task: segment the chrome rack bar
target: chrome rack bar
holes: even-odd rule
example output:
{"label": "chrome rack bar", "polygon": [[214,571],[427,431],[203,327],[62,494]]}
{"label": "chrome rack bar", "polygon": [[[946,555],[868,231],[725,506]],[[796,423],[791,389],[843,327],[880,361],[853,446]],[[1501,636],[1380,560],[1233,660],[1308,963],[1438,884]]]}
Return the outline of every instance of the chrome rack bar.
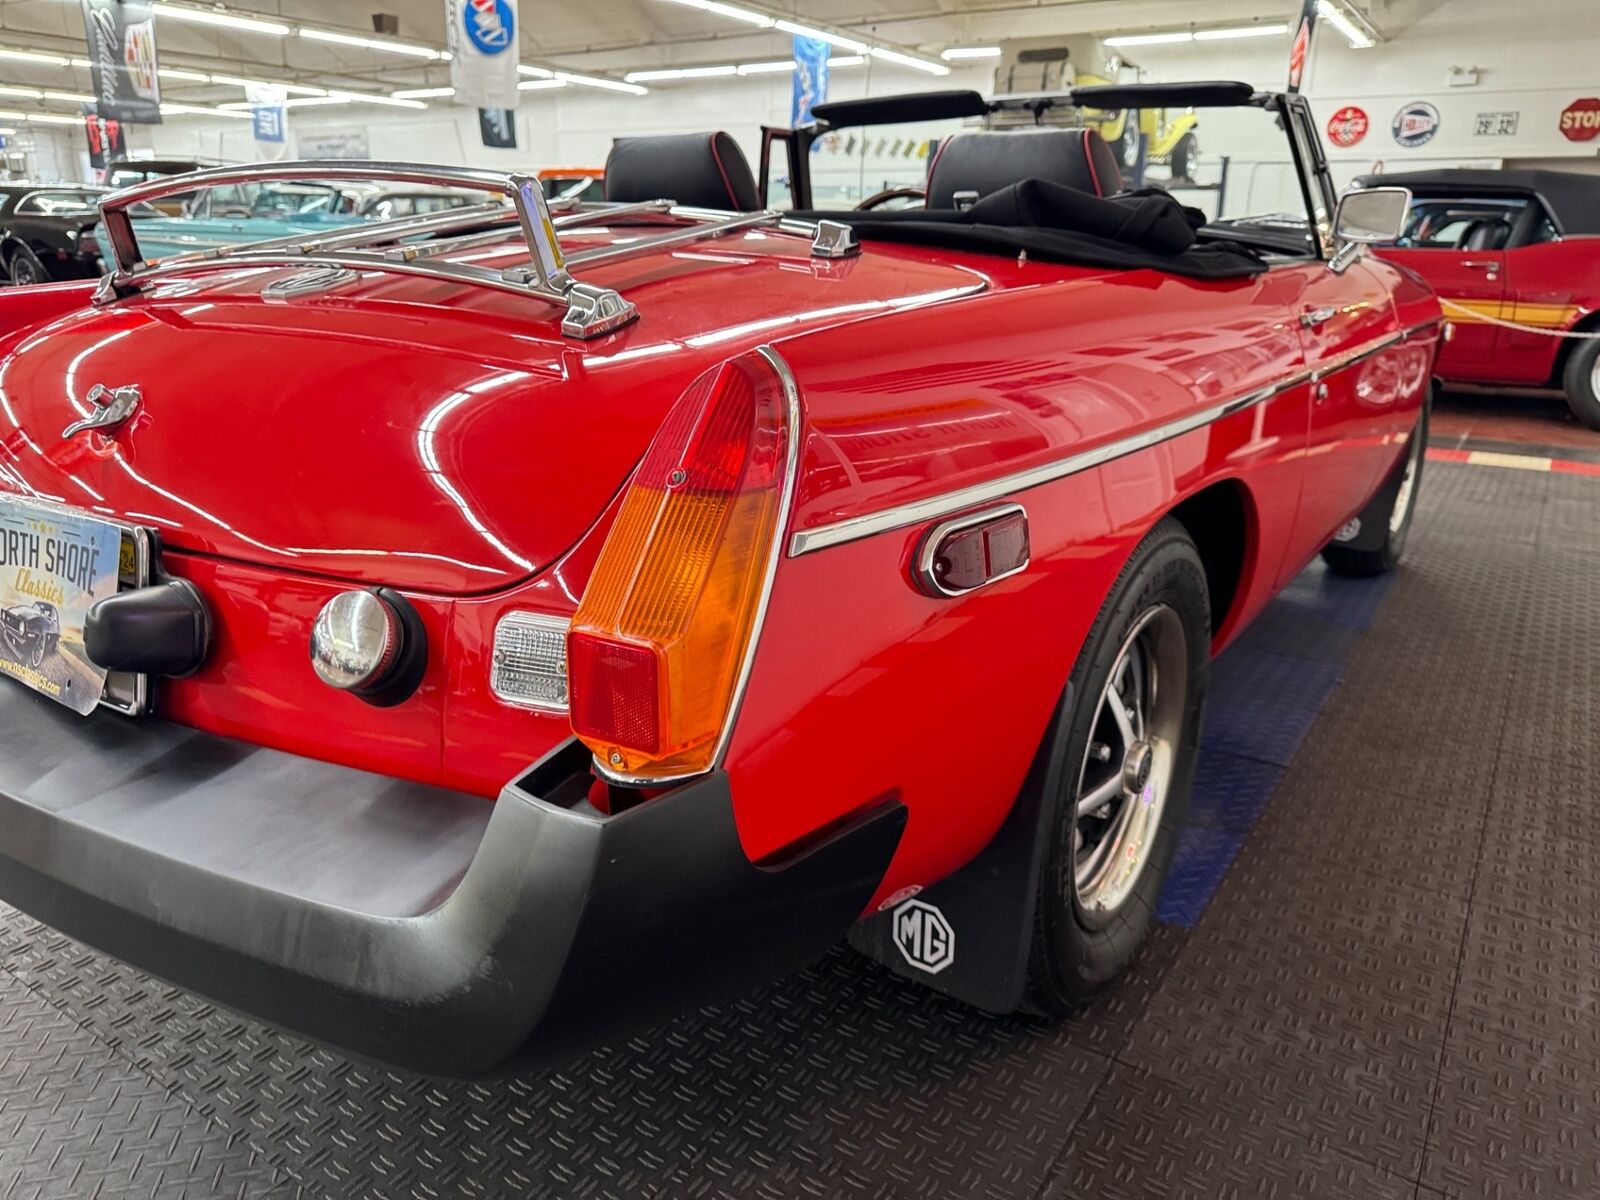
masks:
{"label": "chrome rack bar", "polygon": [[[540,181],[525,174],[506,175],[479,169],[382,162],[313,160],[216,168],[153,180],[110,194],[100,201],[103,222],[112,250],[112,263],[95,296],[96,303],[109,303],[132,292],[153,277],[215,266],[249,265],[276,266],[313,262],[321,265],[372,268],[458,280],[540,298],[566,307],[561,325],[563,334],[586,340],[612,331],[637,318],[637,308],[614,291],[573,280],[567,269]],[[137,204],[213,186],[306,179],[400,182],[478,190],[509,197],[529,251],[529,264],[500,271],[431,259],[412,261],[350,247],[370,246],[408,236],[466,227],[494,217],[498,206],[484,205],[469,215],[461,210],[384,222],[321,237],[280,239],[181,256],[153,264],[143,262],[129,210]]]}
{"label": "chrome rack bar", "polygon": [[[544,300],[563,307],[562,333],[586,340],[612,331],[637,318],[636,307],[614,290],[574,280],[568,267],[609,263],[758,227],[811,236],[813,256],[836,259],[860,252],[852,228],[839,222],[799,222],[775,210],[741,213],[677,206],[671,200],[584,205],[572,200],[546,201],[540,181],[528,175],[402,163],[315,160],[210,169],[151,181],[104,196],[100,204],[113,262],[94,297],[103,305],[135,292],[150,279],[216,267],[274,267],[310,264],[357,270],[382,270],[468,283]],[[398,218],[334,231],[278,238],[176,255],[150,263],[142,259],[129,209],[140,203],[213,186],[281,180],[380,180],[463,188],[510,197],[510,208],[497,201],[445,212]],[[564,256],[556,232],[637,215],[689,222],[682,229]],[[391,245],[404,239],[516,221],[528,251],[528,262],[500,268],[444,260],[444,255],[506,240],[499,228],[429,242]]]}

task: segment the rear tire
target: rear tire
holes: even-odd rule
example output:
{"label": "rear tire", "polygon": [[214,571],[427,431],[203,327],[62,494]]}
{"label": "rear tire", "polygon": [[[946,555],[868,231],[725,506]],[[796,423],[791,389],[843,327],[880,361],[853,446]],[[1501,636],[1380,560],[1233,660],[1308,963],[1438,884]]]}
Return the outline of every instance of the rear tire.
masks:
{"label": "rear tire", "polygon": [[1198,139],[1192,131],[1182,135],[1174,146],[1169,157],[1171,180],[1175,183],[1193,183],[1193,172],[1198,154]]}
{"label": "rear tire", "polygon": [[10,256],[8,273],[12,284],[16,286],[26,286],[50,281],[50,276],[41,263],[27,247],[19,245]]}
{"label": "rear tire", "polygon": [[1570,409],[1581,423],[1592,429],[1600,430],[1600,340],[1584,340],[1570,356],[1563,374],[1563,386]]}
{"label": "rear tire", "polygon": [[[1029,969],[1029,997],[1033,1008],[1061,1016],[1105,991],[1125,969],[1148,934],[1175,849],[1193,778],[1209,661],[1210,615],[1205,571],[1193,541],[1180,523],[1170,518],[1159,523],[1132,554],[1097,617],[1071,674],[1070,717],[1064,727],[1064,792],[1055,797],[1036,905]],[[1136,710],[1119,721],[1113,707]]]}
{"label": "rear tire", "polygon": [[1340,574],[1359,577],[1368,577],[1386,573],[1398,565],[1404,551],[1420,490],[1429,423],[1429,404],[1425,403],[1404,454],[1373,499],[1357,518],[1340,531],[1343,541],[1336,540],[1323,549],[1322,557],[1331,569]]}

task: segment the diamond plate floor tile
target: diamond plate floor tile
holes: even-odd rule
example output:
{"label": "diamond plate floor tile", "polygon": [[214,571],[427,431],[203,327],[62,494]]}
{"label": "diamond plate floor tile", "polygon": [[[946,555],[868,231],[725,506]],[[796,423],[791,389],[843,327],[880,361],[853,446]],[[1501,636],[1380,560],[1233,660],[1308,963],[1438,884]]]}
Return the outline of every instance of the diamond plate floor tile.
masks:
{"label": "diamond plate floor tile", "polygon": [[1312,1126],[1334,1148],[1401,1175],[1417,1176],[1465,916],[1465,903],[1356,864],[1334,865],[1314,859],[1268,859],[1252,846],[1240,857],[1182,957],[1138,1023],[1120,1059],[1171,1078],[1204,1082],[1207,1090],[1252,1103],[1281,1107]]}
{"label": "diamond plate floor tile", "polygon": [[1469,938],[1443,1069],[1423,1179],[1458,1196],[1502,1200],[1526,1196],[1579,1199],[1600,1195],[1600,942],[1592,930],[1553,929],[1538,920],[1518,921],[1475,919]]}
{"label": "diamond plate floor tile", "polygon": [[1070,1155],[1047,1193],[1048,1200],[1207,1200],[1247,1198],[1313,1200],[1412,1198],[1416,1183],[1338,1152],[1309,1124],[1288,1114],[1213,1093],[1200,1079],[1192,1086],[1181,1085],[1154,1073],[1118,1066],[1099,1091],[1074,1136]]}

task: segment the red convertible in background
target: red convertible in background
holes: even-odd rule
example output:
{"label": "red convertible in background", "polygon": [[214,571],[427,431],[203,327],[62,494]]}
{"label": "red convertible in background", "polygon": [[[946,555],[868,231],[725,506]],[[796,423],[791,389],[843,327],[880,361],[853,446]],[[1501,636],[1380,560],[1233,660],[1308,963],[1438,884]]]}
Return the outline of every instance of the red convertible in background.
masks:
{"label": "red convertible in background", "polygon": [[[796,969],[845,935],[908,974],[988,1009],[1065,1013],[1110,985],[1147,934],[1190,789],[1210,659],[1318,552],[1341,571],[1382,572],[1400,557],[1416,498],[1440,310],[1423,285],[1360,251],[1400,230],[1408,197],[1398,190],[1355,193],[1338,211],[1305,101],[1219,83],[1079,90],[1063,102],[1105,110],[1226,105],[1281,131],[1315,240],[1273,224],[1210,221],[1159,192],[1119,194],[1116,162],[1092,129],[972,129],[1002,102],[959,91],[817,108],[831,126],[950,119],[920,210],[783,213],[755,208],[753,174],[726,137],[623,140],[606,166],[607,204],[547,200],[536,177],[394,164],[283,164],[219,169],[127,189],[102,206],[115,260],[103,282],[0,294],[0,519],[46,536],[64,511],[145,539],[149,552],[84,619],[87,656],[104,671],[146,681],[142,703],[80,716],[8,680],[0,688],[0,899],[161,977],[349,1051],[424,1071],[472,1075],[558,1054]],[[484,190],[485,205],[146,262],[128,211],[169,192],[282,177],[378,179]]]}
{"label": "red convertible in background", "polygon": [[1446,169],[1362,177],[1360,186],[1400,186],[1414,193],[1411,215],[1399,241],[1378,251],[1382,257],[1415,269],[1437,292],[1453,334],[1440,351],[1437,373],[1445,383],[1562,389],[1575,416],[1588,427],[1600,430],[1600,337],[1572,338],[1561,334],[1600,334],[1600,176],[1545,170]]}

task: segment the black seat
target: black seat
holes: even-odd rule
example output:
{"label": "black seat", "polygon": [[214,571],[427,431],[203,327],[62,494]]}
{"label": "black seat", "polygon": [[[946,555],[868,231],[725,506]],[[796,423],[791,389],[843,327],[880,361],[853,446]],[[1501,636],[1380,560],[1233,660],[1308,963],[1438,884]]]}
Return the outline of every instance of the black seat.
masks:
{"label": "black seat", "polygon": [[627,137],[615,139],[605,165],[604,192],[607,201],[634,202],[668,198],[684,206],[751,212],[761,205],[749,162],[729,134],[720,131],[700,134]]}
{"label": "black seat", "polygon": [[980,198],[1029,178],[1059,183],[1103,198],[1122,190],[1122,179],[1115,155],[1096,130],[1048,128],[1013,131],[977,131],[954,134],[941,143],[929,168],[927,199],[928,209],[952,209],[958,192],[975,192]]}
{"label": "black seat", "polygon": [[1458,249],[1466,251],[1490,251],[1503,249],[1509,239],[1511,229],[1509,223],[1495,219],[1481,219],[1471,223],[1463,233],[1458,242]]}

